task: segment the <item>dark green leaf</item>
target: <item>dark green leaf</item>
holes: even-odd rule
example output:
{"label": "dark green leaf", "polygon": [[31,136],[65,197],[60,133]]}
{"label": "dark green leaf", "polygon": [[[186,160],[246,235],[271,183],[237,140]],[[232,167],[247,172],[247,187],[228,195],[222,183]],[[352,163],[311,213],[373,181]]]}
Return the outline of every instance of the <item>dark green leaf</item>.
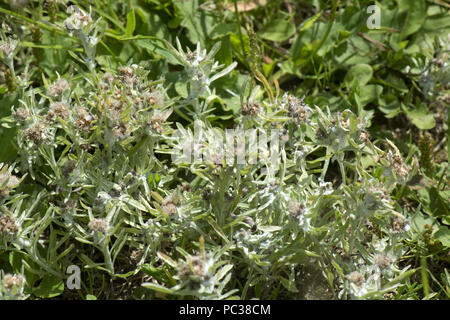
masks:
{"label": "dark green leaf", "polygon": [[282,42],[287,40],[294,35],[295,31],[295,27],[292,22],[282,19],[276,19],[278,20],[269,21],[258,34],[262,38],[266,40],[277,42]]}
{"label": "dark green leaf", "polygon": [[43,279],[39,286],[39,287],[34,290],[33,289],[33,294],[41,298],[52,298],[58,296],[62,294],[64,290],[64,282],[59,278],[55,276],[51,275],[46,275]]}
{"label": "dark green leaf", "polygon": [[130,11],[127,15],[126,33],[127,36],[132,36],[136,26],[135,12],[134,11]]}

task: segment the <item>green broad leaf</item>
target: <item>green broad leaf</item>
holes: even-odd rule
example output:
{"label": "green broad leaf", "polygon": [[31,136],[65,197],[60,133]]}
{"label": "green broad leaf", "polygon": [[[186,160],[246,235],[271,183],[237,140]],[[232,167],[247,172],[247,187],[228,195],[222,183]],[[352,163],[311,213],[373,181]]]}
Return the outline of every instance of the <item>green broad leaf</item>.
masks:
{"label": "green broad leaf", "polygon": [[430,188],[428,191],[430,199],[430,208],[432,212],[432,215],[436,217],[441,216],[450,216],[450,210],[448,202],[446,202],[444,196],[443,198],[440,191],[439,191],[435,188]]}
{"label": "green broad leaf", "polygon": [[302,22],[298,28],[299,33],[300,32],[305,31],[312,27],[312,26],[317,20],[321,15],[323,13],[319,13],[307,19],[303,22]]}
{"label": "green broad leaf", "polygon": [[147,49],[149,53],[154,54],[158,54],[162,56],[167,59],[167,62],[175,65],[180,64],[180,61],[168,50],[161,45],[161,42],[156,41],[148,39],[138,40],[134,43],[140,47]]}
{"label": "green broad leaf", "polygon": [[33,289],[33,294],[41,298],[52,298],[58,296],[62,294],[64,290],[64,282],[59,278],[55,276],[51,275],[46,275],[43,279],[38,287],[34,290]]}
{"label": "green broad leaf", "polygon": [[216,25],[215,25],[211,31],[210,34],[210,38],[212,39],[216,39],[232,34],[239,34],[239,25],[231,23],[220,23]]}
{"label": "green broad leaf", "polygon": [[437,225],[436,219],[432,217],[428,216],[424,216],[423,214],[419,213],[412,218],[411,223],[411,227],[413,230],[419,234],[422,233],[425,229],[425,225],[427,225],[427,224],[431,226],[435,229]]}
{"label": "green broad leaf", "polygon": [[447,13],[442,15],[438,15],[430,17],[428,17],[424,23],[423,27],[423,31],[427,32],[428,33],[433,33],[445,31],[445,29],[446,29],[450,28],[450,17]]}
{"label": "green broad leaf", "polygon": [[279,279],[284,288],[285,288],[290,292],[294,293],[298,293],[299,292],[295,285],[295,282],[293,281],[289,281],[288,279],[281,277]]}
{"label": "green broad leaf", "polygon": [[16,251],[9,252],[9,262],[11,266],[14,273],[18,274],[22,274],[22,267],[24,270],[24,274],[27,280],[27,283],[31,286],[33,286],[35,282],[39,279],[36,272],[40,268],[24,253]]}
{"label": "green broad leaf", "polygon": [[178,94],[182,97],[186,99],[188,96],[189,95],[187,87],[187,82],[186,82],[179,81],[175,82],[175,89]]}
{"label": "green broad leaf", "polygon": [[228,35],[224,35],[220,40],[221,42],[221,46],[219,50],[215,56],[215,60],[222,64],[226,65],[230,65],[232,62],[232,53],[230,40]]}
{"label": "green broad leaf", "polygon": [[151,283],[143,283],[142,286],[149,289],[159,292],[167,294],[174,294],[174,291],[170,289],[157,284]]}
{"label": "green broad leaf", "polygon": [[412,34],[416,32],[421,28],[425,21],[427,13],[426,7],[427,7],[425,0],[416,0],[412,1],[408,0],[398,0],[398,3],[400,11],[407,11],[407,17],[401,33],[401,40]]}
{"label": "green broad leaf", "polygon": [[450,228],[449,228],[445,226],[440,226],[438,230],[434,235],[434,238],[438,241],[439,241],[445,246],[450,248]]}
{"label": "green broad leaf", "polygon": [[244,47],[246,53],[250,51],[250,42],[249,38],[246,34],[242,34],[242,42],[240,36],[235,34],[231,34],[229,35],[231,44],[233,49],[242,54],[242,47]]}
{"label": "green broad leaf", "polygon": [[167,26],[163,19],[155,12],[150,13],[142,8],[136,7],[134,10],[136,14],[140,21],[137,21],[136,25],[135,34],[138,35],[148,35],[153,36],[159,39],[163,39],[167,40],[171,42],[172,40],[172,35],[169,31]]}
{"label": "green broad leaf", "polygon": [[383,79],[380,83],[386,86],[392,87],[394,89],[399,91],[403,93],[407,93],[409,91],[408,88],[405,83],[401,78],[396,76],[392,74],[389,74],[386,79],[386,81],[383,81]]}
{"label": "green broad leaf", "polygon": [[379,109],[384,113],[386,118],[393,118],[402,112],[400,106],[392,104],[391,105],[385,106],[379,106]]}
{"label": "green broad leaf", "polygon": [[126,36],[132,36],[136,26],[136,21],[134,9],[127,14],[126,34]]}
{"label": "green broad leaf", "polygon": [[450,225],[450,216],[444,216],[446,217],[442,217],[442,222],[443,224]]}
{"label": "green broad leaf", "polygon": [[183,1],[175,1],[174,5],[178,14],[183,18],[180,24],[188,30],[186,34],[190,41],[195,45],[198,41],[204,47],[206,47],[209,39],[209,33],[212,28],[214,24],[214,19],[203,10],[200,9],[200,0],[185,0]]}
{"label": "green broad leaf", "polygon": [[278,61],[276,60],[275,60],[268,64],[267,63],[263,63],[262,66],[263,72],[266,77],[268,79],[274,70],[276,66]]}
{"label": "green broad leaf", "polygon": [[177,15],[170,20],[169,21],[167,25],[169,29],[170,28],[173,29],[178,28],[181,23],[183,19],[181,16]]}
{"label": "green broad leaf", "polygon": [[97,300],[97,297],[93,295],[88,294],[87,296],[86,294],[86,299],[84,300]]}
{"label": "green broad leaf", "polygon": [[369,103],[374,101],[378,99],[378,97],[382,94],[383,90],[383,86],[379,85],[375,85],[369,84],[371,85],[366,85],[361,88],[360,91],[359,98],[360,96],[360,103],[362,107],[366,106]]}
{"label": "green broad leaf", "polygon": [[422,130],[428,130],[434,128],[436,123],[433,114],[426,109],[426,107],[422,105],[422,106],[413,110],[409,111],[406,112],[406,113],[408,117],[412,122],[415,126]]}
{"label": "green broad leaf", "polygon": [[372,77],[373,73],[373,70],[371,66],[367,64],[358,64],[350,68],[345,77],[344,80],[347,84],[350,88],[355,80],[361,87],[365,85],[369,82]]}
{"label": "green broad leaf", "polygon": [[262,38],[266,40],[277,42],[282,42],[287,40],[295,34],[295,27],[293,23],[287,20],[281,19],[277,19],[268,22],[262,29],[262,30],[257,33]]}

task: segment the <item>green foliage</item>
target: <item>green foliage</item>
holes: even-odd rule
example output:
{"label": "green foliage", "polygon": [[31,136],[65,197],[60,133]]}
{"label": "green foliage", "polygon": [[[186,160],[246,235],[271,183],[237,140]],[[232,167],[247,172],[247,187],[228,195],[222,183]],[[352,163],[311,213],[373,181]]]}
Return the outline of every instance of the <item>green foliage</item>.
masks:
{"label": "green foliage", "polygon": [[[73,7],[59,1],[28,1],[18,8],[13,1],[0,3],[0,119],[0,299],[87,299],[305,299],[450,299],[450,189],[449,152],[450,136],[448,109],[450,92],[449,39],[450,19],[448,3],[438,1],[380,1],[381,28],[369,29],[366,22],[370,15],[366,10],[374,1],[217,1],[187,0],[117,1],[75,1]],[[275,151],[263,144],[254,149],[259,161],[239,163],[232,153],[221,150],[231,128],[275,135],[280,142],[278,159],[269,156]],[[73,265],[81,267],[81,289],[69,290],[67,268]],[[181,158],[180,152],[193,145],[205,158]],[[252,148],[254,142],[241,140],[238,133],[236,147]]]}

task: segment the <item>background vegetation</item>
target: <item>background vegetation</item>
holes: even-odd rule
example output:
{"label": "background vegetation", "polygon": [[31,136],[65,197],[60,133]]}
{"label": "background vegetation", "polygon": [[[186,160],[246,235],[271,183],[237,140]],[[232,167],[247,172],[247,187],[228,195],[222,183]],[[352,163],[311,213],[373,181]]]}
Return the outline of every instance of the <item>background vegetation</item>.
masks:
{"label": "background vegetation", "polygon": [[[321,1],[218,1],[182,0],[6,1],[0,1],[1,40],[0,89],[0,261],[2,298],[111,299],[253,298],[270,299],[448,299],[450,295],[450,199],[449,178],[450,28],[449,3],[443,0]],[[175,128],[192,130],[194,120],[201,120],[207,127],[221,130],[238,127],[284,130],[287,140],[280,172],[262,174],[262,165],[230,167],[172,162],[170,151],[183,146],[169,137]],[[366,8],[374,3],[381,8],[381,29],[368,30]],[[65,289],[70,264],[81,267],[81,290]]]}

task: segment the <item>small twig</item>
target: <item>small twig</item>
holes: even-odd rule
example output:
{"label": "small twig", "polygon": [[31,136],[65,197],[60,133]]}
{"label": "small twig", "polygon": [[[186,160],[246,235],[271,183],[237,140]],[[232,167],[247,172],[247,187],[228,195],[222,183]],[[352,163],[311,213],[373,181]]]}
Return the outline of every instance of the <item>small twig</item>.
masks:
{"label": "small twig", "polygon": [[441,147],[445,142],[446,141],[446,137],[444,137],[435,147],[433,150],[433,153],[436,153]]}
{"label": "small twig", "polygon": [[366,40],[370,42],[377,47],[383,51],[386,51],[387,47],[383,44],[377,41],[376,40],[369,37],[363,33],[362,32],[358,32],[358,35],[365,39]]}

